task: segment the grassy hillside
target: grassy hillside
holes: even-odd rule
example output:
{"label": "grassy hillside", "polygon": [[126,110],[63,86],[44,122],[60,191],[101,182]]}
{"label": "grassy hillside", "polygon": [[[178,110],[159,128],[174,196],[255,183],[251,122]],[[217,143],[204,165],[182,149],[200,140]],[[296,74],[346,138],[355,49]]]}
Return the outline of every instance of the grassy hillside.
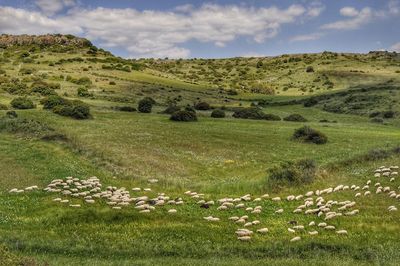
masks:
{"label": "grassy hillside", "polygon": [[[391,166],[400,165],[399,73],[400,67],[397,54],[373,53],[365,55],[323,53],[306,55],[288,55],[271,58],[243,58],[208,60],[128,60],[116,57],[86,42],[76,41],[62,45],[40,45],[30,42],[20,46],[3,44],[0,59],[0,169],[0,265],[33,265],[43,263],[54,265],[355,265],[397,265],[400,258],[399,245],[399,212],[388,210],[389,206],[398,207],[399,177],[374,177],[374,170],[382,165]],[[101,190],[106,191],[108,186],[125,187],[134,201],[118,210],[107,204],[108,200],[93,195],[94,203],[89,203],[81,196],[70,196],[42,190],[53,180],[71,176],[82,179],[97,176],[102,184]],[[334,218],[325,220],[328,210],[321,216],[293,212],[308,197],[312,198],[314,209],[318,202],[316,192],[342,184],[350,188],[320,195],[330,206],[331,211],[343,213]],[[284,185],[273,184],[270,169],[282,170],[289,178],[308,171],[296,168],[294,175],[288,165],[279,167],[284,162],[297,162],[304,159],[315,163],[316,169],[310,180],[295,182],[283,177]],[[196,111],[198,122],[172,122],[169,114],[162,113],[168,106],[190,109],[200,102],[210,103],[211,109]],[[328,137],[328,143],[320,145],[292,140],[293,131],[305,125],[321,132]],[[234,231],[245,226],[227,219],[232,216],[244,216],[261,223],[244,227],[254,231],[250,241],[239,241]],[[277,120],[234,118],[242,110],[282,118]],[[237,198],[245,207],[220,210],[218,199]],[[146,96],[156,100],[151,113],[137,112],[138,104]],[[134,208],[139,196],[149,196],[146,202],[155,208],[147,214]],[[182,205],[151,205],[160,197],[167,196],[175,202],[183,201]],[[312,221],[336,226],[333,231],[308,224]],[[301,115],[307,121],[297,122],[284,120],[291,114]],[[23,105],[32,101],[33,108],[23,110],[14,100],[21,97]],[[37,185],[38,190],[10,193],[11,188],[22,189]],[[356,202],[354,206],[345,211],[339,209],[343,201]],[[216,107],[225,112],[225,118],[211,118]],[[291,201],[285,198],[290,195],[303,195],[302,199]],[[388,191],[376,194],[378,186],[389,187]],[[305,225],[304,230],[288,231],[296,225]],[[216,203],[200,207],[202,199]],[[261,207],[260,214],[244,209]],[[261,234],[255,231],[267,227],[269,233]],[[219,221],[205,221],[208,216],[218,217]],[[69,199],[69,203],[59,203],[55,198]],[[358,215],[344,215],[355,209],[359,210]],[[262,84],[259,90],[251,89],[254,84]],[[337,234],[337,230],[347,230],[347,235]],[[250,193],[250,201],[239,198]],[[289,241],[297,236],[302,238],[297,242]],[[188,190],[201,194],[187,195]],[[270,200],[279,195],[282,201]],[[318,235],[309,235],[310,231],[318,231]],[[314,71],[305,72],[310,65]],[[304,195],[313,190],[313,196]],[[141,192],[132,191],[140,186]]]}

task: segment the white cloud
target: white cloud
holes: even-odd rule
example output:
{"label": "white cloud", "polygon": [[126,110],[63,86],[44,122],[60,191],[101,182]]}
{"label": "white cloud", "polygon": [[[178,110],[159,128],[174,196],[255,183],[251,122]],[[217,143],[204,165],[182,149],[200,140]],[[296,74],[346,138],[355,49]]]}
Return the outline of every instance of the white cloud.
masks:
{"label": "white cloud", "polygon": [[43,13],[49,15],[53,15],[57,13],[65,8],[71,7],[75,5],[76,4],[74,0],[36,0],[35,3],[39,8],[39,9],[43,11]]}
{"label": "white cloud", "polygon": [[399,42],[395,44],[390,47],[391,52],[392,51],[395,51],[400,53],[400,42]]}
{"label": "white cloud", "polygon": [[358,15],[359,13],[359,11],[353,7],[345,7],[341,9],[340,10],[340,14],[343,16],[350,17],[354,17]]}
{"label": "white cloud", "polygon": [[205,4],[196,9],[191,6],[181,6],[171,11],[139,11],[131,8],[119,9],[103,8],[99,7],[94,9],[72,8],[66,13],[53,15],[69,6],[73,6],[75,2],[71,0],[57,0],[53,1],[37,0],[42,12],[38,12],[10,7],[0,7],[0,28],[3,33],[17,34],[66,33],[78,34],[93,41],[97,40],[107,47],[117,47],[125,49],[130,55],[140,57],[187,57],[191,54],[189,50],[180,46],[191,40],[213,44],[219,47],[223,47],[228,43],[240,37],[252,38],[256,43],[262,43],[278,34],[283,25],[297,22],[304,19],[318,16],[322,11],[321,6],[315,5],[306,7],[301,5],[292,5],[284,9],[274,7],[260,8],[232,5],[225,6],[213,4]]}
{"label": "white cloud", "polygon": [[312,34],[299,35],[295,36],[290,39],[291,42],[302,41],[310,41],[320,39],[320,38],[325,35],[322,33],[310,33]]}
{"label": "white cloud", "polygon": [[[352,30],[357,29],[366,24],[370,22],[374,17],[374,13],[371,8],[367,7],[366,7],[358,11],[354,9],[351,13],[349,10],[345,11],[344,12],[347,16],[352,15],[350,19],[340,20],[332,23],[326,24],[321,27],[323,29],[349,30]],[[343,9],[342,8],[341,13],[342,13]],[[354,14],[357,12],[355,16]]]}

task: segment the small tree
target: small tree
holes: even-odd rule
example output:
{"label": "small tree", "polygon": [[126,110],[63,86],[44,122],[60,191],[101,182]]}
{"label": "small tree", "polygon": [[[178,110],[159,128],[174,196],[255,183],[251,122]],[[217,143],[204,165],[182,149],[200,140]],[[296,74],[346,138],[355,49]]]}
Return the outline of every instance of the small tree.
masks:
{"label": "small tree", "polygon": [[138,111],[142,113],[150,113],[152,112],[152,108],[154,103],[154,100],[148,97],[146,97],[139,101],[138,106]]}

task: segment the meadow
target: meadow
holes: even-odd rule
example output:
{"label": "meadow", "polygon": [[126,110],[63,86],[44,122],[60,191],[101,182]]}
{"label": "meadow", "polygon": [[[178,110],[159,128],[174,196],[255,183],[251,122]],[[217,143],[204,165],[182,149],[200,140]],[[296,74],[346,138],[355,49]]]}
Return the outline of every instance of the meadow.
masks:
{"label": "meadow", "polygon": [[[87,55],[87,48],[61,52],[34,49],[30,47],[11,47],[2,51],[0,103],[6,106],[0,113],[0,117],[10,116],[9,111],[15,111],[18,117],[0,121],[0,265],[265,265],[397,265],[400,258],[399,245],[399,212],[387,210],[389,206],[398,206],[398,199],[388,196],[389,192],[376,194],[375,182],[398,193],[399,178],[374,177],[375,168],[400,164],[400,125],[398,117],[399,93],[377,88],[391,79],[390,85],[397,89],[399,62],[391,55],[344,55],[319,54],[286,56],[260,59],[183,60],[139,60],[134,62],[117,58],[99,50],[95,56]],[[116,209],[106,204],[106,200],[100,199],[91,205],[80,199],[42,190],[53,180],[70,176],[84,179],[97,176],[105,190],[106,186],[124,187],[134,196],[158,197],[162,193],[175,200],[182,198],[184,204],[156,206],[150,213],[140,212],[131,205]],[[337,217],[326,222],[348,232],[345,236],[308,224],[324,222],[324,217],[293,212],[303,200],[286,200],[287,196],[336,187],[340,185],[360,186],[359,190],[348,189],[321,195],[327,201],[356,201],[357,215]],[[248,65],[255,74],[249,85],[259,79],[257,72],[283,78],[270,86],[276,87],[276,95],[237,88],[234,96],[229,91],[232,80],[228,79],[218,82],[207,80],[201,75],[194,81],[181,72],[189,66],[198,70],[209,63],[223,69],[234,63],[244,67]],[[71,102],[78,100],[90,109],[90,119],[76,119],[43,109],[43,95],[23,91],[21,95],[10,93],[7,80],[15,78],[31,87],[38,81],[61,84],[56,94]],[[303,159],[313,160],[319,169],[312,183],[270,187],[268,170],[287,161],[294,162]],[[196,110],[197,122],[173,122],[162,111],[172,102],[183,108],[202,100],[226,111],[226,118],[210,118],[212,110]],[[282,74],[290,69],[296,72],[290,77],[299,81],[301,87],[309,87],[314,79],[306,75],[320,75],[323,71],[334,83],[334,88],[300,92],[296,89],[282,90],[288,78]],[[283,118],[293,114],[303,115],[307,122],[273,121],[233,118],[235,111],[255,105],[257,110]],[[339,93],[361,84],[375,90],[351,93],[351,97],[368,96],[358,111],[334,112],[325,105],[350,106]],[[292,140],[293,131],[305,125],[324,133],[329,141],[322,146]],[[244,215],[261,222],[248,228],[255,232],[250,241],[239,241],[234,231],[244,226],[231,221],[228,217]],[[242,208],[219,209],[218,200],[227,197],[238,198],[251,193],[251,200],[240,200],[249,208],[262,207],[262,213],[252,213]],[[147,96],[156,100],[151,113],[120,111],[117,107],[138,107],[138,101]],[[371,122],[370,105],[376,95],[382,97],[373,111],[394,111],[394,117],[388,118],[377,115],[383,122]],[[11,107],[11,100],[26,95],[37,108],[22,110]],[[310,108],[298,102],[283,104],[279,102],[317,97],[329,95]],[[12,131],[6,121],[28,121],[35,127]],[[36,184],[40,189],[21,193],[8,193],[13,188],[23,189]],[[277,68],[276,72],[260,71],[274,64],[286,64],[287,68]],[[369,72],[371,79],[355,78],[355,70]],[[217,203],[203,209],[198,202],[203,198]],[[307,228],[293,233],[288,230],[294,222]],[[88,96],[77,96],[77,88],[88,88]],[[34,61],[22,59],[20,55],[27,49]],[[71,201],[67,205],[52,200],[57,197],[67,198]],[[317,72],[308,73],[303,70],[311,63]],[[255,233],[261,226],[270,229],[267,234]],[[205,194],[199,198],[189,196],[186,191]],[[218,217],[220,221],[210,222],[203,218],[209,216]],[[80,78],[89,78],[90,84],[78,84]],[[32,74],[20,73],[23,68],[32,69]],[[307,234],[314,229],[320,233],[315,236]],[[301,236],[301,241],[291,242],[294,236]],[[125,66],[133,67],[131,71],[120,71]],[[329,68],[347,71],[344,75]],[[143,188],[139,193],[131,190],[136,187]],[[81,208],[73,208],[69,204],[80,204]],[[278,195],[282,201],[270,200]],[[369,179],[372,184],[363,189]],[[273,104],[262,104],[265,99]],[[269,197],[261,198],[267,192]]]}

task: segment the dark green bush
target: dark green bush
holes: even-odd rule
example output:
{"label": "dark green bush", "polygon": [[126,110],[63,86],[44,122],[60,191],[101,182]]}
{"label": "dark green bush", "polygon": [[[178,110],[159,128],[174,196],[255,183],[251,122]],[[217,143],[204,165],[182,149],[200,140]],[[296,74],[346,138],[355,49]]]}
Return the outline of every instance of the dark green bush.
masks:
{"label": "dark green bush", "polygon": [[33,109],[36,107],[32,100],[26,97],[16,97],[18,98],[14,98],[11,102],[11,106],[16,109]]}
{"label": "dark green bush", "polygon": [[112,81],[111,82],[110,80],[109,85],[116,85],[116,82]]}
{"label": "dark green bush", "polygon": [[169,105],[164,111],[161,112],[164,114],[172,114],[176,112],[181,110],[181,108],[174,104]]}
{"label": "dark green bush", "polygon": [[5,116],[9,118],[17,118],[18,117],[17,113],[13,110],[9,111],[8,111]]}
{"label": "dark green bush", "polygon": [[225,112],[223,110],[219,109],[216,109],[212,111],[211,116],[211,117],[216,118],[224,118],[225,116]]}
{"label": "dark green bush", "polygon": [[299,114],[292,114],[282,119],[285,121],[298,122],[307,122],[307,119],[306,119],[302,116]]}
{"label": "dark green bush", "polygon": [[394,118],[395,114],[395,112],[390,110],[391,111],[386,111],[382,113],[382,115],[383,117],[388,119],[389,118]]}
{"label": "dark green bush", "polygon": [[390,155],[391,154],[387,151],[382,149],[375,149],[368,151],[368,153],[364,155],[364,157],[363,159],[367,161],[373,161],[385,159],[389,157]]}
{"label": "dark green bush", "polygon": [[52,109],[56,106],[62,105],[66,105],[70,103],[69,102],[68,100],[61,97],[57,95],[51,95],[41,100],[41,104],[43,105],[43,109]]}
{"label": "dark green bush", "polygon": [[73,118],[81,120],[82,119],[87,119],[91,117],[90,113],[90,109],[88,105],[80,101],[72,101],[65,105],[60,105],[56,106],[53,108],[53,112],[62,116],[72,117]]}
{"label": "dark green bush", "polygon": [[25,75],[29,75],[33,73],[34,72],[33,69],[29,68],[22,68],[18,71],[22,74]]}
{"label": "dark green bush", "polygon": [[293,139],[296,140],[307,143],[323,144],[327,143],[328,139],[326,135],[321,132],[311,128],[308,126],[303,126],[302,128],[296,129],[293,135]]}
{"label": "dark green bush", "polygon": [[197,121],[197,116],[195,112],[194,112],[183,110],[175,112],[171,115],[170,120],[174,121],[187,122]]}
{"label": "dark green bush", "polygon": [[55,88],[59,88],[59,84],[49,84],[45,82],[41,81],[37,81],[39,82],[34,82],[31,86],[31,92],[36,93],[38,93],[43,96],[56,95]]}
{"label": "dark green bush", "polygon": [[28,88],[26,84],[18,81],[15,81],[15,82],[3,84],[2,87],[4,90],[10,94],[17,95],[24,95],[29,94]]}
{"label": "dark green bush", "polygon": [[235,111],[232,116],[235,118],[248,119],[255,119],[260,120],[264,119],[265,115],[261,110],[255,107],[250,107],[248,108],[242,108],[238,110]]}
{"label": "dark green bush", "polygon": [[271,121],[281,121],[281,117],[277,116],[279,115],[269,114],[265,114],[263,119]]}
{"label": "dark green bush", "polygon": [[137,109],[133,107],[129,106],[118,106],[114,108],[116,109],[116,110],[124,112],[133,112],[137,111]]}
{"label": "dark green bush", "polygon": [[138,108],[139,112],[144,113],[151,113],[153,105],[155,102],[152,98],[148,97],[146,97],[141,100],[140,100],[138,104]]}
{"label": "dark green bush", "polygon": [[318,100],[314,98],[309,98],[305,100],[303,104],[305,108],[306,107],[311,107],[316,105],[317,103],[318,105]]}
{"label": "dark green bush", "polygon": [[308,73],[314,72],[314,68],[311,66],[307,66],[306,71]]}
{"label": "dark green bush", "polygon": [[77,96],[82,97],[93,97],[93,93],[90,93],[88,89],[84,87],[79,87],[77,90]]}
{"label": "dark green bush", "polygon": [[211,106],[206,102],[199,102],[195,104],[194,107],[197,110],[210,110],[211,108]]}
{"label": "dark green bush", "polygon": [[303,159],[298,161],[292,162],[291,161],[283,162],[279,165],[272,168],[268,171],[268,178],[267,183],[272,187],[278,188],[284,186],[301,185],[308,184],[312,183],[316,177],[317,167],[314,161],[310,159]]}

